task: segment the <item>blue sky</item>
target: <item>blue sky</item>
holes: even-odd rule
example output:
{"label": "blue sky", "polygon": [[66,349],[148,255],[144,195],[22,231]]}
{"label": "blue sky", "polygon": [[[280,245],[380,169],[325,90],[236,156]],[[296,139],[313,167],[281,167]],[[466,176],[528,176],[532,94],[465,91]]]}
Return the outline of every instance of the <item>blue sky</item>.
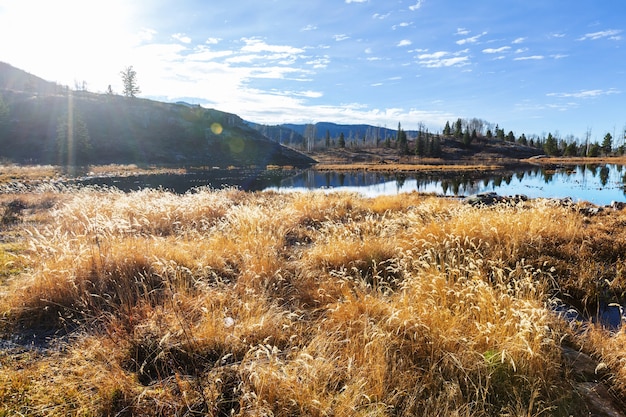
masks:
{"label": "blue sky", "polygon": [[237,114],[247,120],[267,124],[316,122],[363,123],[396,128],[399,121],[405,129],[415,129],[421,123],[432,131],[440,131],[447,120],[477,117],[516,133],[585,137],[587,131],[598,141],[608,132],[622,138],[626,124],[625,100],[626,90],[626,1],[580,0],[327,0],[305,1],[281,0],[188,0],[168,1],[0,0],[0,60],[52,81],[72,86],[84,81],[89,91],[104,92],[110,83],[114,91],[121,92],[120,70],[130,65],[135,68],[142,97],[171,101],[184,101]]}

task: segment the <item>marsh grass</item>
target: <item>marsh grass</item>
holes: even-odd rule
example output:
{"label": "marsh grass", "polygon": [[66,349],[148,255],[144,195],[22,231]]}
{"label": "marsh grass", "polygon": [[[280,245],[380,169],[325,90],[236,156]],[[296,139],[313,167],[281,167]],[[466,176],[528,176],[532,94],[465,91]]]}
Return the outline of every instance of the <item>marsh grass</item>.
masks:
{"label": "marsh grass", "polygon": [[[102,189],[61,190],[44,211],[41,207],[30,220],[10,227],[20,228],[17,253],[6,255],[20,260],[2,266],[5,276],[0,293],[3,336],[16,342],[0,352],[0,415],[216,415],[493,416],[584,415],[560,348],[564,340],[597,356],[608,366],[615,395],[626,395],[623,330],[614,335],[589,322],[586,332],[578,332],[548,307],[555,297],[577,302],[582,314],[600,301],[624,302],[624,212],[610,212],[586,218],[583,211],[541,200],[479,209],[451,199],[413,194],[368,199],[351,194],[283,194],[201,189],[181,196],[155,189],[126,194]],[[47,335],[49,340],[33,339],[35,333]]]}

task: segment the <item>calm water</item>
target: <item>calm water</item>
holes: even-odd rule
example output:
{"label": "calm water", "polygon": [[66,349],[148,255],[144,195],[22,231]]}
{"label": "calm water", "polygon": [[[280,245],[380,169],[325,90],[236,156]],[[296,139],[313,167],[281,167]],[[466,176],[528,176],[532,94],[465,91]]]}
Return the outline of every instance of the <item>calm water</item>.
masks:
{"label": "calm water", "polygon": [[529,197],[563,198],[570,197],[575,201],[587,201],[601,205],[609,204],[613,201],[626,201],[626,169],[620,165],[604,164],[606,165],[589,165],[571,166],[554,169],[533,168],[504,174],[492,174],[472,173],[431,175],[425,174],[386,174],[366,172],[348,173],[306,171],[293,177],[282,180],[280,185],[268,188],[279,191],[286,191],[320,189],[352,191],[371,196],[415,191],[450,196],[465,196],[482,192],[493,191],[501,195],[525,194]]}
{"label": "calm water", "polygon": [[605,164],[572,166],[549,170],[537,167],[503,174],[465,173],[449,173],[434,175],[420,173],[404,174],[387,174],[368,172],[317,172],[313,170],[298,172],[293,171],[235,170],[211,170],[178,175],[152,175],[117,178],[84,178],[77,182],[90,185],[110,185],[125,191],[161,187],[179,193],[183,193],[195,187],[208,186],[213,188],[236,187],[249,191],[272,190],[281,192],[302,191],[321,189],[332,191],[342,190],[361,193],[366,196],[386,195],[415,191],[450,196],[464,196],[487,191],[494,191],[501,195],[523,194],[533,198],[540,197],[561,198],[570,197],[575,201],[588,201],[602,206],[614,201],[626,201],[626,169],[620,165]]}

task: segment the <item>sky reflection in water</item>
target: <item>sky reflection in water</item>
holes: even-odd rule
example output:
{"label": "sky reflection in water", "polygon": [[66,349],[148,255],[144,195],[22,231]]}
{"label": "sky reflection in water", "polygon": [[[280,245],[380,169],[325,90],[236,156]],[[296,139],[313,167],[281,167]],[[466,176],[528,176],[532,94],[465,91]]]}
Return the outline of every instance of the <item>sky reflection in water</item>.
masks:
{"label": "sky reflection in water", "polygon": [[626,201],[626,170],[622,165],[605,164],[603,165],[584,165],[563,167],[556,169],[533,168],[504,175],[489,175],[481,177],[479,173],[464,173],[444,178],[431,175],[409,173],[405,174],[386,174],[366,172],[347,173],[306,171],[294,177],[283,180],[279,186],[272,186],[267,189],[279,191],[303,191],[317,189],[352,191],[368,196],[388,195],[415,191],[450,196],[465,196],[482,192],[493,191],[501,195],[523,194],[531,198],[543,197],[548,198],[561,198],[570,197],[575,201],[587,201],[601,205],[609,204],[613,201]]}

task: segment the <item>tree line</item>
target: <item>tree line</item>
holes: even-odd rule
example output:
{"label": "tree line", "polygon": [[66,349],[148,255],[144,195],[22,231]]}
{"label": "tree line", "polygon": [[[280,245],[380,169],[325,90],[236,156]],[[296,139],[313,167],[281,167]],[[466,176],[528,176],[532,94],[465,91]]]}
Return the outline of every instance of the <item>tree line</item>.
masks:
{"label": "tree line", "polygon": [[591,139],[591,130],[587,131],[586,137],[582,140],[570,135],[562,138],[558,132],[539,135],[516,134],[512,131],[507,132],[497,124],[493,124],[479,118],[465,119],[459,118],[453,122],[447,121],[441,132],[431,133],[423,123],[419,123],[417,130],[406,132],[399,122],[397,130],[378,127],[371,127],[363,132],[350,132],[346,135],[343,131],[333,138],[328,130],[320,140],[314,124],[306,125],[301,148],[308,151],[335,148],[387,148],[396,149],[399,155],[415,155],[421,157],[440,157],[444,141],[454,140],[461,146],[467,148],[484,146],[488,144],[493,146],[514,144],[539,150],[550,156],[587,157],[595,157],[603,155],[623,155],[626,151],[626,127],[618,144],[613,134],[606,133],[601,142]]}

